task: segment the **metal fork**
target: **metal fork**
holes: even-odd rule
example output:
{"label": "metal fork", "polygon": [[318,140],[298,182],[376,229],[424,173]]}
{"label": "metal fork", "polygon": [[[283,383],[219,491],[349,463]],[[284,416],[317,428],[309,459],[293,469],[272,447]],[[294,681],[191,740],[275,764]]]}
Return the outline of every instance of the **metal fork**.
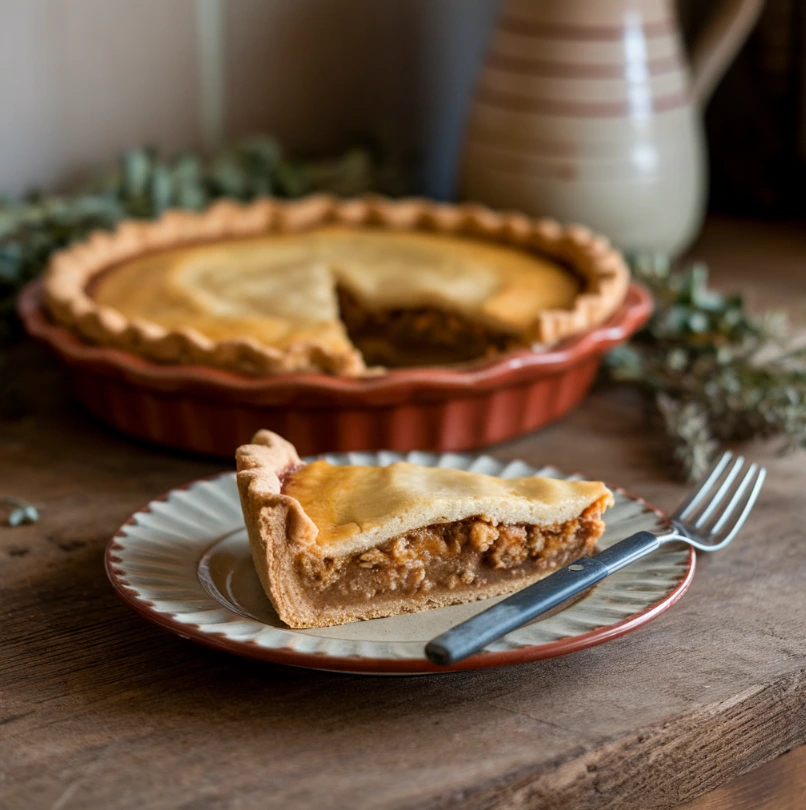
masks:
{"label": "metal fork", "polygon": [[451,665],[478,651],[491,642],[552,609],[613,573],[670,542],[684,542],[701,551],[713,552],[722,549],[732,541],[745,522],[759,494],[767,471],[755,463],[747,465],[743,457],[734,458],[732,453],[726,451],[707,473],[703,482],[689,494],[670,517],[672,530],[662,535],[641,531],[604,550],[594,557],[583,557],[440,635],[425,646],[425,653],[429,660],[438,665]]}

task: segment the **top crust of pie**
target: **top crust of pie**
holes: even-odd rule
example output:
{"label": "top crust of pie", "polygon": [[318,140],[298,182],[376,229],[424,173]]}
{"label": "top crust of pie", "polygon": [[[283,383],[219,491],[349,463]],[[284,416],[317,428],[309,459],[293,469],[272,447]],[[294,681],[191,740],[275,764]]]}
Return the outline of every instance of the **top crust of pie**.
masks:
{"label": "top crust of pie", "polygon": [[99,305],[114,307],[129,319],[146,318],[168,329],[193,328],[212,340],[227,340],[236,335],[251,336],[265,345],[286,348],[296,343],[319,343],[334,353],[346,353],[352,349],[339,316],[336,285],[346,289],[369,310],[433,306],[469,316],[480,323],[520,338],[529,334],[537,312],[572,307],[580,285],[573,275],[555,263],[525,251],[461,236],[329,226],[299,233],[275,234],[234,242],[175,249],[134,259],[99,277],[90,294]]}
{"label": "top crust of pie", "polygon": [[484,515],[496,522],[548,526],[572,520],[597,501],[612,498],[604,483],[532,477],[506,479],[447,468],[432,468],[401,462],[385,467],[335,465],[319,460],[303,467],[292,445],[270,431],[260,431],[250,443],[237,451],[239,485],[258,514],[261,507],[281,503],[290,510],[291,518],[288,524],[295,539],[317,549],[322,557],[359,553],[416,528]]}
{"label": "top crust of pie", "polygon": [[199,214],[175,211],[152,223],[125,222],[113,233],[100,233],[56,255],[45,278],[45,302],[54,318],[91,341],[122,348],[162,362],[212,365],[252,374],[302,370],[358,375],[367,371],[361,353],[352,345],[338,316],[337,283],[370,311],[430,306],[463,315],[524,343],[551,343],[602,321],[623,301],[629,274],[619,254],[602,238],[579,226],[562,227],[549,220],[534,221],[522,215],[495,213],[479,206],[440,205],[420,200],[391,201],[379,198],[344,201],[317,195],[291,204],[265,199],[244,207],[224,201]]}

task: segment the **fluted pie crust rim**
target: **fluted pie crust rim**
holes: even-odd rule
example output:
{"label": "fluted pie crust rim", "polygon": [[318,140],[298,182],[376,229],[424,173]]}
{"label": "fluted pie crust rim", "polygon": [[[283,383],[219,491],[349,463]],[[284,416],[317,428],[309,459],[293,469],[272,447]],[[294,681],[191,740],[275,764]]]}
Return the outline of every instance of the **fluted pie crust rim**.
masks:
{"label": "fluted pie crust rim", "polygon": [[550,345],[601,323],[621,305],[629,284],[629,271],[620,253],[603,237],[580,225],[562,225],[550,219],[533,219],[517,212],[497,212],[476,204],[443,204],[421,199],[394,200],[373,196],[343,201],[327,195],[315,195],[295,202],[264,198],[247,205],[222,200],[202,212],[170,211],[154,222],[126,220],[111,232],[99,231],[54,256],[44,278],[44,301],[51,318],[90,343],[118,348],[160,363],[216,367],[255,376],[287,372],[314,371],[355,378],[369,374],[359,350],[338,353],[316,343],[297,343],[280,349],[245,336],[217,342],[190,328],[171,330],[143,319],[130,320],[117,309],[96,303],[88,290],[94,278],[115,266],[146,254],[180,247],[242,239],[269,234],[300,232],[328,224],[379,227],[397,231],[414,230],[480,238],[511,247],[530,249],[568,266],[586,280],[586,288],[576,296],[572,309],[539,311],[530,332],[531,343]]}

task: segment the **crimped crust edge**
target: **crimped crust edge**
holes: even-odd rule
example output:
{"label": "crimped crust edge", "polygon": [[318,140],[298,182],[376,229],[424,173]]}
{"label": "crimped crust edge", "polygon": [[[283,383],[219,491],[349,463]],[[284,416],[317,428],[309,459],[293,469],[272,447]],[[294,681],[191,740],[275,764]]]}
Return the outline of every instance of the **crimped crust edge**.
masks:
{"label": "crimped crust edge", "polygon": [[215,342],[193,329],[170,330],[146,320],[130,320],[114,308],[98,305],[87,291],[92,279],[110,267],[146,253],[187,245],[250,237],[275,232],[296,232],[327,224],[381,226],[394,230],[425,230],[484,238],[515,247],[530,248],[568,264],[586,279],[586,289],[577,296],[573,309],[540,311],[526,339],[531,343],[549,345],[604,321],[622,303],[629,283],[629,271],[620,253],[604,238],[579,225],[563,226],[550,219],[532,219],[520,213],[495,211],[476,204],[443,204],[416,198],[393,200],[373,195],[344,201],[328,195],[314,195],[297,201],[259,200],[247,205],[222,200],[201,213],[172,210],[154,222],[124,221],[112,232],[96,231],[85,240],[54,255],[43,281],[45,304],[53,319],[91,342],[123,349],[158,362],[212,366],[254,375],[302,371],[316,371],[345,376],[359,376],[369,373],[359,351],[333,352],[320,345],[301,343],[280,350],[247,337]]}

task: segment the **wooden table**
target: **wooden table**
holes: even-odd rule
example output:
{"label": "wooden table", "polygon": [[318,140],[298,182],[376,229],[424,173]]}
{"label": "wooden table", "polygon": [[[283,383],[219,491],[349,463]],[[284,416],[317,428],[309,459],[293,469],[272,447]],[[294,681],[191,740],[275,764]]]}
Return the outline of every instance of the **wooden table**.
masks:
{"label": "wooden table", "polygon": [[[770,448],[746,448],[770,467],[769,483],[749,525],[729,551],[700,561],[693,587],[677,606],[652,624],[622,639],[566,658],[502,669],[427,677],[375,678],[304,671],[240,659],[181,640],[139,619],[118,600],[104,576],[101,557],[110,535],[135,508],[174,485],[218,470],[223,466],[137,445],[92,421],[65,397],[62,372],[42,350],[24,345],[15,355],[31,414],[0,424],[0,491],[31,499],[42,511],[38,525],[0,531],[2,637],[0,724],[0,808],[186,808],[559,808],[804,808],[806,748],[780,755],[806,742],[806,454],[774,459]],[[551,463],[615,481],[669,509],[684,490],[670,481],[635,396],[598,393],[562,422],[535,435],[492,448],[500,457]],[[806,299],[806,235],[792,228],[717,221],[710,224],[696,253],[708,259],[723,285],[752,283],[762,304]],[[765,768],[731,781],[773,759]]]}

